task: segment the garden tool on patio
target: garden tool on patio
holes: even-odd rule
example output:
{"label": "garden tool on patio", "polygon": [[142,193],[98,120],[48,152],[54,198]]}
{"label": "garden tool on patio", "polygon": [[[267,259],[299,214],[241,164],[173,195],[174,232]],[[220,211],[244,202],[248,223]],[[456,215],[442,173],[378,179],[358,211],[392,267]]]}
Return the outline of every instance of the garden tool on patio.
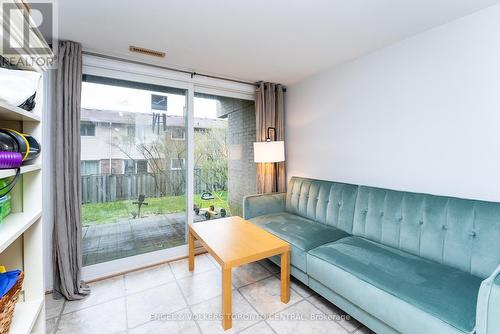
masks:
{"label": "garden tool on patio", "polygon": [[142,205],[146,205],[147,207],[148,203],[143,201],[145,200],[145,195],[141,195],[143,194],[139,195],[138,200],[134,202],[131,204],[138,205],[138,209],[137,214],[134,218],[140,218],[140,214]]}
{"label": "garden tool on patio", "polygon": [[[215,208],[215,205],[211,204],[207,207],[206,208],[202,208],[200,209],[195,203],[194,207],[194,211],[197,216],[201,214],[206,218],[204,219],[209,220],[216,217],[220,215],[220,217],[224,217],[228,214],[227,213],[226,209],[222,208],[219,210]],[[201,199],[205,201],[210,201],[216,198],[214,196],[211,192],[207,191],[204,191],[201,196]]]}

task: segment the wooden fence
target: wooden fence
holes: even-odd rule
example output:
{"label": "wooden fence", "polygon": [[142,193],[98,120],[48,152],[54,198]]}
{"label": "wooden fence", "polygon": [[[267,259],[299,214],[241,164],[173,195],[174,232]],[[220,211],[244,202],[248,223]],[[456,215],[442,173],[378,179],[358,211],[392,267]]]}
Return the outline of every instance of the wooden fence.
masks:
{"label": "wooden fence", "polygon": [[[185,194],[185,170],[173,170],[165,173],[157,174],[146,173],[140,174],[121,174],[89,175],[81,177],[82,201],[83,204],[112,202],[122,200],[130,200],[137,199],[141,194],[147,197],[176,196]],[[210,171],[195,170],[194,185],[194,193],[198,194],[204,191],[227,190],[227,180],[225,176],[217,175]]]}

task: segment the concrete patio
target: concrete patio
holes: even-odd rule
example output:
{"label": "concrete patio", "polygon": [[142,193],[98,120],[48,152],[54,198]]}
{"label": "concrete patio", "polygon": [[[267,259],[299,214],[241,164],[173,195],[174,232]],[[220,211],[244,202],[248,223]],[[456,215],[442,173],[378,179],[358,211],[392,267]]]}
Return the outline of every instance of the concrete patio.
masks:
{"label": "concrete patio", "polygon": [[[185,243],[185,223],[186,217],[184,212],[161,215],[154,215],[137,219],[130,219],[126,218],[119,222],[99,225],[84,226],[82,231],[83,239],[82,245],[83,251],[83,265],[85,266],[108,261],[158,250],[164,249],[181,245]],[[203,217],[194,215],[195,222],[204,220]]]}

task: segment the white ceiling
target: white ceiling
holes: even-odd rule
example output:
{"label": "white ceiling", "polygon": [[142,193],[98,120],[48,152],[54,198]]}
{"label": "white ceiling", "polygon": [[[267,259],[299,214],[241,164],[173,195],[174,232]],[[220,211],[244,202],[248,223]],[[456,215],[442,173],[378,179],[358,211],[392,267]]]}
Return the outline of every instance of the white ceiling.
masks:
{"label": "white ceiling", "polygon": [[[128,52],[128,46],[132,45],[166,51],[167,57],[159,62],[166,65],[253,81],[261,80],[291,84],[323,70],[431,28],[500,2],[498,0],[274,0],[59,0],[59,38],[80,41],[86,49],[138,59]],[[158,63],[158,59],[145,56],[139,59]]]}

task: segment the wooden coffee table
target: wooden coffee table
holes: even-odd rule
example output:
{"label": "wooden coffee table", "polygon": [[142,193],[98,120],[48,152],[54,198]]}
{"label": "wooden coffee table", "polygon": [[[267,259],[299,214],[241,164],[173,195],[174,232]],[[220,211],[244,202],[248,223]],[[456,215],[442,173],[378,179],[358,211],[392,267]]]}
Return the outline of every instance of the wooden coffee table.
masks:
{"label": "wooden coffee table", "polygon": [[222,267],[222,325],[225,331],[232,327],[232,268],[277,255],[281,255],[281,299],[282,303],[288,303],[290,298],[290,245],[272,234],[242,218],[238,216],[190,224],[188,232],[189,256],[189,270],[194,271],[194,242],[196,238]]}

